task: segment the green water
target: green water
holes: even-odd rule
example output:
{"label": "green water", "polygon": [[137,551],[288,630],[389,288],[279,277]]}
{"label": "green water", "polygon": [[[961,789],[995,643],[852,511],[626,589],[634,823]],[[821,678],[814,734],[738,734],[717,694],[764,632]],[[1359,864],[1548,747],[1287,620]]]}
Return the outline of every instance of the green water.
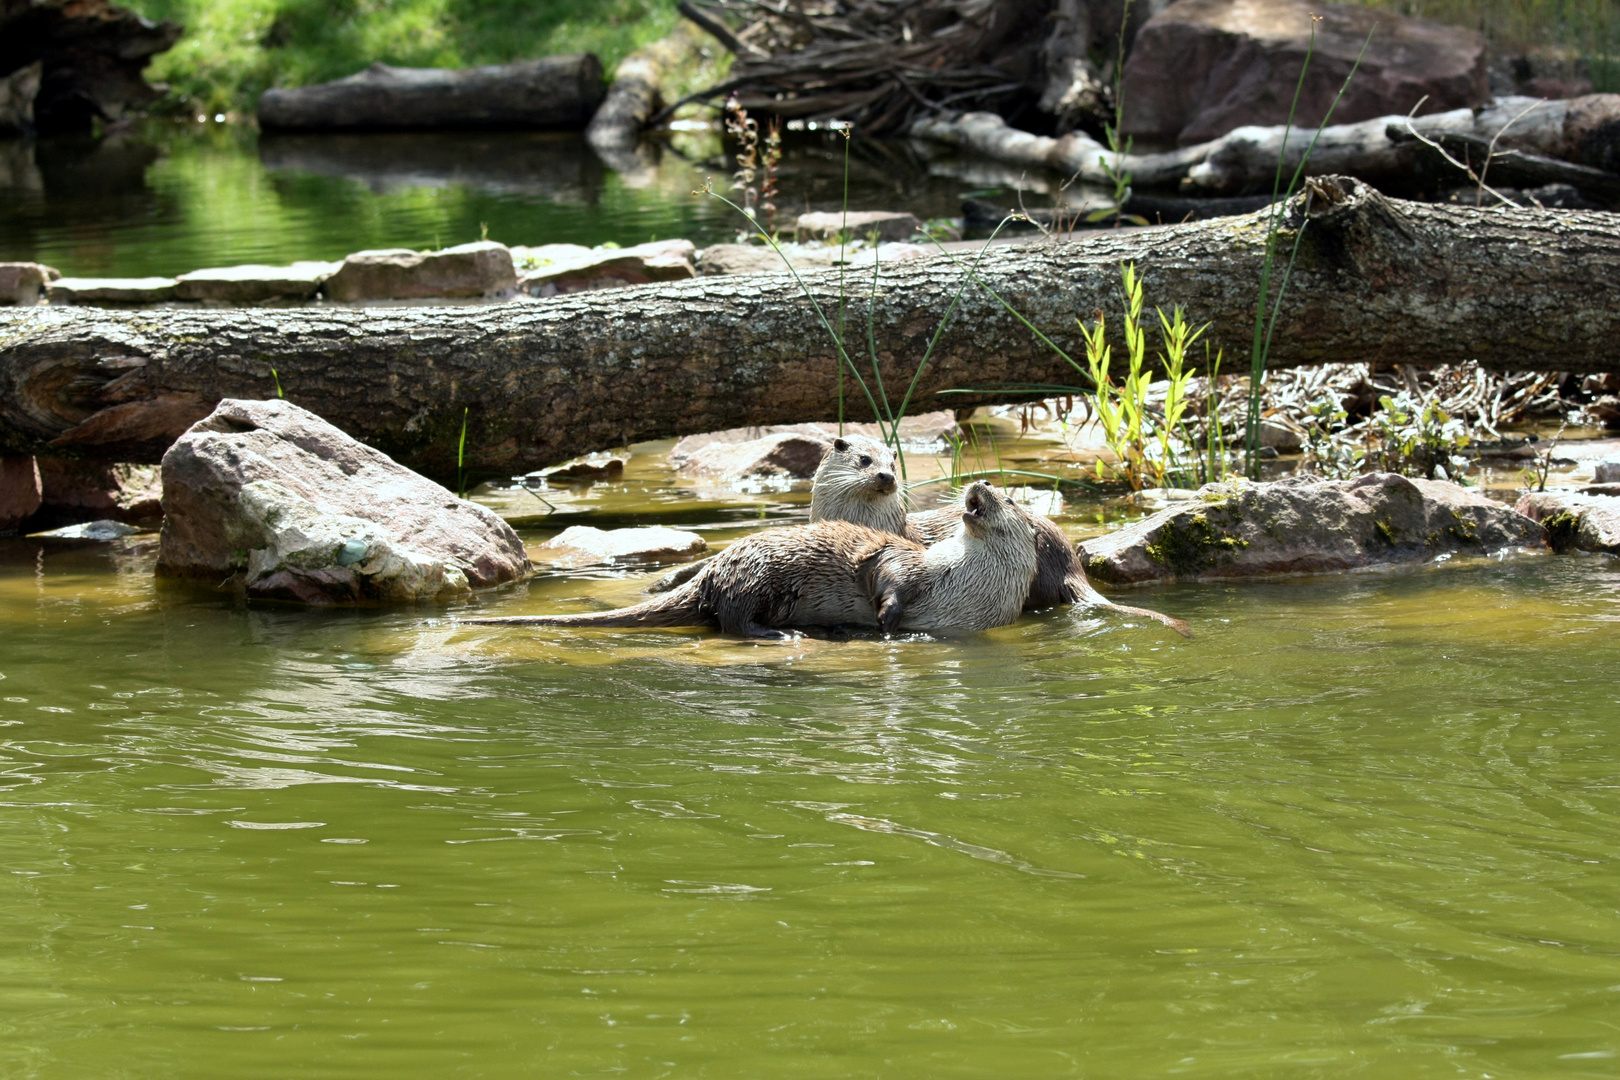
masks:
{"label": "green water", "polygon": [[[1610,1077],[1620,1074],[1620,707],[1620,562],[1593,557],[1521,558],[1245,585],[1177,586],[1130,594],[1192,622],[1192,642],[1153,627],[1057,611],[961,638],[755,644],[692,631],[536,631],[452,625],[457,611],[529,611],[636,596],[637,580],[610,572],[555,574],[459,606],[402,611],[303,611],[153,586],[151,536],[107,547],[0,542],[0,1077],[156,1076],[1119,1077]],[[638,455],[625,483],[550,495],[568,522],[686,519],[717,539],[803,512],[803,493],[722,496],[686,488]],[[1100,528],[1096,503],[1076,503],[1063,518],[1077,536]],[[507,493],[490,504],[532,514],[536,500]],[[529,542],[556,531],[556,518],[524,521]]]}
{"label": "green water", "polygon": [[[730,180],[717,135],[682,132],[642,167],[616,173],[596,157],[577,135],[502,133],[261,136],[248,125],[155,121],[103,139],[0,140],[0,260],[42,261],[71,276],[173,275],[205,267],[340,258],[353,251],[382,247],[437,248],[487,237],[511,244],[640,242],[681,237],[703,244],[735,239],[741,221],[722,203],[694,192],[712,177],[723,192]],[[850,199],[852,209],[910,209],[927,218],[960,214],[960,195],[978,182],[931,176],[927,164],[905,145],[865,142],[852,151]],[[781,181],[784,220],[806,208],[835,209],[842,201],[842,141],[805,135],[789,145]]]}

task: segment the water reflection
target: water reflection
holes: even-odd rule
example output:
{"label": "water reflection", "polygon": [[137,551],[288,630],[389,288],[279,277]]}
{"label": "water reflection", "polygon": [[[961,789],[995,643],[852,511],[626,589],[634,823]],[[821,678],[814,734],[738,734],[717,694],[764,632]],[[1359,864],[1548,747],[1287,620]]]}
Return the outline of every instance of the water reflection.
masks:
{"label": "water reflection", "polygon": [[410,188],[462,187],[484,192],[538,196],[555,203],[579,206],[597,204],[603,184],[604,167],[582,138],[568,133],[439,133],[426,138],[421,133],[333,134],[266,134],[258,140],[258,157],[270,174],[299,173],[357,181],[376,193],[388,193]]}

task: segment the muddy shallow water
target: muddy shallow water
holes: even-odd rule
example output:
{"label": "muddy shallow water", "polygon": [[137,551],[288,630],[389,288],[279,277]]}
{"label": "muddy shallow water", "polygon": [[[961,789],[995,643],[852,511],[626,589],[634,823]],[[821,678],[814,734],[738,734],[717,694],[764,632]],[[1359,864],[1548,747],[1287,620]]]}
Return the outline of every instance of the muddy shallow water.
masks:
{"label": "muddy shallow water", "polygon": [[[8,1076],[148,1075],[1115,1076],[1611,1077],[1620,1066],[1620,872],[1619,562],[1598,557],[1467,559],[1394,572],[1135,590],[1128,597],[1189,619],[1198,636],[1060,610],[957,638],[751,643],[699,632],[457,628],[455,614],[632,600],[641,582],[621,571],[551,573],[455,607],[315,612],[154,585],[152,536],[92,547],[0,539],[0,1072]],[[524,493],[484,493],[537,543],[566,523],[682,522],[718,540],[804,513],[804,492],[699,492],[639,453],[622,483],[546,494],[556,515]],[[1124,511],[1076,497],[1061,518],[1075,535],[1106,528]]]}

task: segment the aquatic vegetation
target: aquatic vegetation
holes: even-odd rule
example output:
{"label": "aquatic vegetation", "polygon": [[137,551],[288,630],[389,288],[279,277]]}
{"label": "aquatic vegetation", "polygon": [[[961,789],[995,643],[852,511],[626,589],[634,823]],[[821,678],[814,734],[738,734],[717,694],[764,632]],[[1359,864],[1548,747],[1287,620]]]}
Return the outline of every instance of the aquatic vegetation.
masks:
{"label": "aquatic vegetation", "polygon": [[1466,422],[1450,415],[1432,400],[1419,400],[1404,392],[1393,397],[1385,396],[1380,399],[1380,408],[1373,418],[1377,441],[1366,458],[1372,468],[1413,476],[1460,480],[1469,462],[1460,452],[1472,442]]}

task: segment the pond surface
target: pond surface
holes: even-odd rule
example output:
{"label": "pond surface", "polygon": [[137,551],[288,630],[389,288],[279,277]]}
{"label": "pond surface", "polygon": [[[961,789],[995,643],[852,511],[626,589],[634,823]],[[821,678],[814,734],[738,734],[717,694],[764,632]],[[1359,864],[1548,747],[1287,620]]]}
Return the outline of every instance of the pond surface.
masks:
{"label": "pond surface", "polygon": [[[720,139],[712,132],[684,132],[618,172],[605,165],[578,136],[523,133],[316,135],[261,136],[248,125],[156,121],[101,139],[0,140],[0,260],[42,261],[71,276],[167,276],[205,267],[340,258],[353,251],[382,247],[435,248],[490,237],[510,244],[642,242],[683,236],[701,245],[736,238],[741,219],[719,201],[693,192],[711,178],[724,194],[730,181]],[[856,142],[851,156],[850,203],[853,209],[910,209],[926,218],[959,215],[962,195],[986,180],[960,163],[930,163],[921,148],[903,143]],[[843,143],[837,136],[804,134],[790,144],[782,167],[780,203],[785,221],[807,208],[836,209],[843,201]]]}
{"label": "pond surface", "polygon": [[[452,607],[319,613],[154,585],[152,536],[97,547],[0,542],[0,1076],[1138,1077],[1613,1077],[1620,1069],[1620,707],[1620,561],[1589,557],[1523,557],[1257,584],[1164,587],[1127,596],[1189,619],[1198,636],[1187,642],[1155,626],[1056,610],[996,631],[950,638],[752,643],[691,631],[531,630],[453,625],[456,614],[634,600],[643,580],[614,571],[556,573]],[[545,494],[559,514],[521,520],[530,543],[569,523],[686,522],[718,540],[804,513],[804,492],[713,493],[674,482],[660,457],[637,453],[623,483]],[[1097,531],[1117,512],[1080,498],[1061,517],[1075,536]],[[486,499],[510,514],[545,513],[535,498],[510,491]]]}

